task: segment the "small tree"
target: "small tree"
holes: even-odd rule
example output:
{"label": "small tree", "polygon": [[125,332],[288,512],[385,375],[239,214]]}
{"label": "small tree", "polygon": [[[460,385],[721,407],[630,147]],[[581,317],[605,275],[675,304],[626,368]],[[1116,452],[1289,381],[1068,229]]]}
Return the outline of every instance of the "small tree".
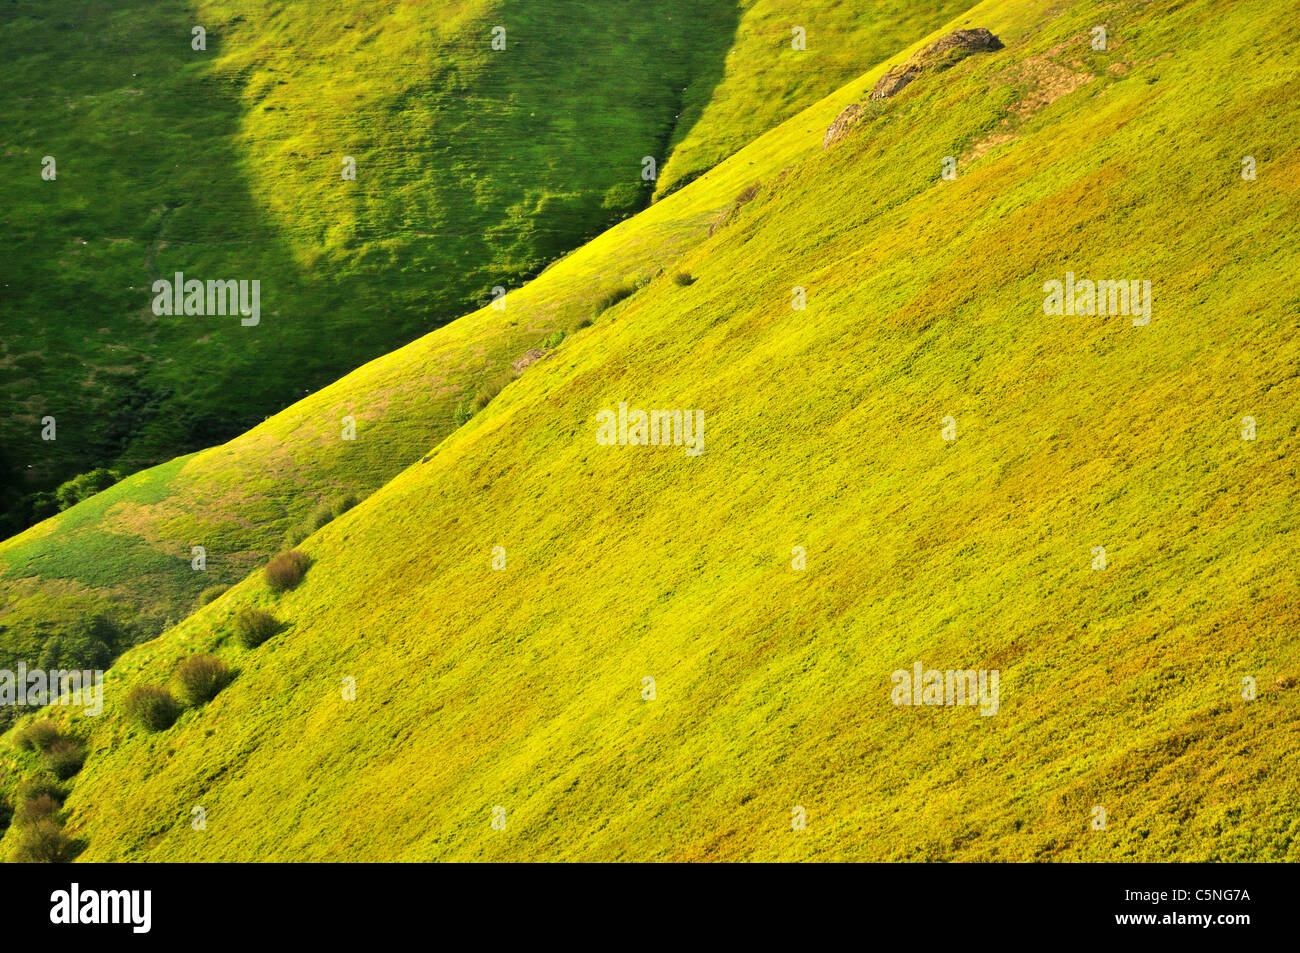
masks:
{"label": "small tree", "polygon": [[36,797],[26,799],[21,802],[14,818],[21,827],[44,820],[58,821],[62,803],[47,794],[41,794]]}
{"label": "small tree", "polygon": [[47,777],[38,776],[23,781],[18,788],[18,799],[22,801],[38,798],[43,795],[48,796],[60,806],[68,796],[66,790],[55,781]]}
{"label": "small tree", "polygon": [[43,718],[29,724],[18,734],[17,739],[20,748],[30,751],[35,750],[44,752],[62,736],[54,722],[47,718]]}

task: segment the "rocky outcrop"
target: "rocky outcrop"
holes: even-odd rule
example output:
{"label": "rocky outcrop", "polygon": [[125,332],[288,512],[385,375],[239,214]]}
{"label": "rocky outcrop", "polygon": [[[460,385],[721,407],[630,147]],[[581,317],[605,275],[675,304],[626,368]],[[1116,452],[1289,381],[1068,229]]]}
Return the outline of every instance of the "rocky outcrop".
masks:
{"label": "rocky outcrop", "polygon": [[541,349],[536,348],[526,351],[524,354],[512,361],[511,367],[514,374],[518,375],[529,366],[546,355],[548,351]]}
{"label": "rocky outcrop", "polygon": [[848,106],[840,113],[828,128],[823,141],[823,149],[828,147],[848,133],[861,116],[862,108],[860,104],[855,103]]}
{"label": "rocky outcrop", "polygon": [[889,70],[877,83],[871,94],[872,101],[887,98],[896,94],[925,72],[946,69],[968,56],[977,53],[995,51],[1004,48],[1002,42],[987,29],[978,28],[967,30],[958,30],[948,34],[914,54],[908,61]]}
{"label": "rocky outcrop", "polygon": [[[971,54],[995,51],[1004,48],[1002,42],[987,29],[978,28],[953,31],[920,50],[904,63],[891,69],[877,82],[870,96],[872,102],[894,96],[923,73],[943,71]],[[823,141],[823,150],[841,139],[864,118],[863,104],[855,103],[842,110],[826,131]]]}

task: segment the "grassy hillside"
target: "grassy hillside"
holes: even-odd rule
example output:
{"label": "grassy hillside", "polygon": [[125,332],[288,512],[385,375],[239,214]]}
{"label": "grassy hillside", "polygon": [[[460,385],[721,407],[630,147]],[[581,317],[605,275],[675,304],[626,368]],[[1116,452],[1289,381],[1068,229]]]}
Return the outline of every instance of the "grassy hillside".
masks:
{"label": "grassy hillside", "polygon": [[682,112],[671,143],[672,151],[655,190],[661,196],[681,187],[768,129],[857,78],[867,67],[875,65],[970,7],[969,0],[873,0],[869,2],[828,1],[802,4],[791,0],[738,0],[739,22],[720,78],[694,84],[684,92]]}
{"label": "grassy hillside", "polygon": [[[560,0],[462,0],[400,5],[131,0],[115,4],[21,0],[7,4],[0,25],[0,79],[10,91],[0,120],[0,219],[13,247],[0,264],[0,397],[15,411],[0,421],[0,469],[9,533],[51,504],[27,495],[102,464],[128,472],[227,439],[344,373],[489,300],[494,287],[510,287],[647,203],[653,183],[641,182],[642,156],[660,156],[677,126],[683,88],[708,89],[735,24],[728,0],[673,0],[656,8],[677,26],[667,31],[629,0],[577,5]],[[263,315],[255,328],[227,316],[157,317],[151,283],[180,271],[190,278],[259,280]],[[57,421],[57,440],[41,439],[46,415]],[[206,49],[194,50],[193,26],[206,28]],[[492,49],[495,26],[505,26],[505,50]],[[356,160],[356,180],[344,180],[344,156]],[[41,178],[45,156],[54,157],[54,180]]]}
{"label": "grassy hillside", "polygon": [[[591,320],[597,302],[611,292],[644,283],[689,247],[699,244],[749,187],[819,148],[816,133],[856,92],[843,91],[740,155],[686,193],[673,195],[553,265],[538,279],[506,296],[504,311],[486,307],[372,363],[309,396],[227,444],[140,473],[0,545],[0,664],[35,663],[56,639],[63,647],[66,665],[98,652],[85,630],[91,623],[110,630],[109,654],[157,634],[193,610],[203,589],[235,582],[282,545],[285,536],[312,524],[314,511],[349,493],[367,495],[421,456],[513,376],[512,363],[533,349]],[[737,28],[737,41],[750,58],[765,55],[753,45],[747,18]],[[757,110],[737,114],[730,141],[755,124]],[[276,184],[270,193],[318,201],[321,194]],[[723,128],[727,114],[694,122],[682,116],[677,126]],[[881,10],[880,32],[891,35],[900,29],[887,16],[903,16],[897,8]],[[190,568],[192,547],[203,546],[208,558],[203,572]],[[240,55],[274,59],[276,45],[251,47]],[[344,416],[356,419],[357,440],[342,440]],[[283,219],[312,218],[302,208]],[[287,130],[266,139],[280,143]]]}
{"label": "grassy hillside", "polygon": [[[257,573],[159,639],[131,650],[112,669],[104,717],[61,720],[90,753],[66,800],[67,826],[90,860],[373,859],[1296,859],[1299,736],[1296,460],[1300,423],[1300,300],[1295,293],[1300,26],[1269,2],[1097,3],[995,0],[960,19],[996,32],[1007,47],[919,78],[823,152],[822,135],[843,106],[866,100],[883,64],[650,211],[756,177],[762,187],[644,288],[567,339],[428,455],[305,542],[313,563],[300,587],[276,597]],[[167,682],[185,657],[216,653],[237,671],[231,685],[160,733],[144,733],[122,711],[129,687]],[[1002,687],[999,712],[891,705],[891,673],[919,662],[933,669],[997,669]],[[599,446],[596,415],[625,401],[635,408],[702,409],[706,448]],[[1045,315],[1044,284],[1067,274],[1152,282],[1152,317]],[[273,612],[285,629],[252,651],[231,638],[235,612],[252,605]],[[7,736],[7,790],[41,768]],[[1108,50],[1089,49],[1090,29],[1105,18]],[[588,248],[552,270],[579,276]],[[807,830],[791,830],[793,807],[807,809]],[[1242,180],[1242,156],[1257,160],[1257,179]],[[1106,808],[1106,830],[1089,829],[1095,806]],[[955,180],[939,177],[946,156],[958,159]],[[806,289],[806,310],[791,309],[793,287]],[[1243,677],[1257,680],[1258,698],[1242,699]]]}

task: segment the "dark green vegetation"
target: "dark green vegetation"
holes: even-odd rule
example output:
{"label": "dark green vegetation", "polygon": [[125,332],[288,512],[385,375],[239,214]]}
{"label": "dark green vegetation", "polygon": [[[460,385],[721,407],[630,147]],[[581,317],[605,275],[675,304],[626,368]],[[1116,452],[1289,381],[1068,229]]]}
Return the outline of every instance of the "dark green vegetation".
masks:
{"label": "dark green vegetation", "polygon": [[[0,261],[0,398],[11,411],[0,421],[0,484],[7,534],[49,513],[48,498],[30,495],[101,465],[129,471],[232,437],[309,391],[488,300],[495,286],[509,288],[647,202],[655,183],[640,180],[643,156],[663,160],[668,139],[685,131],[677,120],[684,88],[707,97],[735,28],[736,9],[724,0],[674,0],[656,5],[654,18],[632,0],[586,5],[561,0],[434,2],[380,9],[367,3],[301,4],[131,0],[110,4],[16,0],[6,3],[0,30],[0,81],[10,93],[0,110],[0,222],[11,246]],[[228,316],[156,317],[151,282],[179,271],[191,278],[260,280],[262,316],[255,328]],[[195,23],[207,28],[205,52],[190,48]],[[56,440],[41,440],[41,419],[56,418]],[[492,50],[492,28],[506,26],[506,50]],[[56,179],[41,179],[44,156],[56,159]],[[356,181],[342,179],[344,156],[356,160]]]}

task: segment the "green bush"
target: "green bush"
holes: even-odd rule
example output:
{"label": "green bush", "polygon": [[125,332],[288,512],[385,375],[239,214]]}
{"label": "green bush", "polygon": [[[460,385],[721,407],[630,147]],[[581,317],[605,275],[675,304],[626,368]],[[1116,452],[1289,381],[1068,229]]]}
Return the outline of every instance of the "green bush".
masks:
{"label": "green bush", "polygon": [[696,279],[688,272],[679,272],[674,275],[673,280],[676,285],[681,286],[688,286],[694,283]]}
{"label": "green bush", "polygon": [[86,758],[86,752],[82,745],[73,739],[62,737],[52,743],[46,751],[44,759],[46,767],[59,780],[67,780],[80,771]]}
{"label": "green bush", "polygon": [[310,535],[311,531],[308,527],[301,525],[291,528],[286,534],[284,542],[288,547],[293,548],[300,544]]}
{"label": "green bush", "polygon": [[50,719],[41,719],[33,722],[20,731],[17,737],[17,741],[21,749],[30,751],[32,750],[45,751],[56,741],[60,739],[61,735],[56,725]]}
{"label": "green bush", "polygon": [[476,409],[481,410],[487,406],[501,391],[504,387],[505,381],[490,381],[482,386],[478,392],[474,402]]}
{"label": "green bush", "polygon": [[13,808],[8,801],[0,795],[0,836],[11,825],[14,814]]}
{"label": "green bush", "polygon": [[540,347],[544,349],[550,349],[556,347],[563,341],[566,333],[562,330],[555,330],[546,335],[540,343]]}
{"label": "green bush", "polygon": [[205,606],[211,603],[230,589],[229,585],[215,585],[206,588],[199,594],[199,606]]}
{"label": "green bush", "polygon": [[276,556],[266,566],[264,572],[265,578],[272,591],[279,593],[296,587],[302,580],[310,564],[310,558],[300,550],[292,549]]}
{"label": "green bush", "polygon": [[38,821],[24,828],[13,856],[17,862],[28,862],[62,863],[72,860],[76,853],[74,842],[64,832],[61,826],[56,821],[47,819]]}
{"label": "green bush", "polygon": [[607,291],[596,301],[593,313],[597,316],[635,293],[636,289],[633,285],[624,283]]}
{"label": "green bush", "polygon": [[173,724],[180,713],[180,707],[167,689],[156,685],[139,685],[130,691],[124,701],[124,709],[129,719],[147,731],[154,732],[165,730]]}
{"label": "green bush", "polygon": [[333,508],[333,513],[335,518],[339,517],[355,506],[360,502],[360,497],[355,493],[348,493],[339,497],[334,501]]}
{"label": "green bush", "polygon": [[185,659],[178,667],[175,673],[175,679],[177,684],[176,695],[180,702],[189,707],[197,707],[209,701],[225,687],[229,680],[230,674],[229,668],[218,658],[208,655],[196,655]]}
{"label": "green bush", "polygon": [[261,645],[279,630],[279,622],[270,614],[259,609],[245,608],[235,617],[235,633],[237,641],[246,649],[253,649]]}
{"label": "green bush", "polygon": [[43,796],[47,796],[60,805],[66,800],[67,792],[65,788],[52,779],[38,776],[23,781],[18,788],[18,797],[20,801],[32,800]]}
{"label": "green bush", "polygon": [[63,483],[54,493],[60,510],[65,510],[85,499],[112,486],[121,479],[119,474],[105,468],[97,468]]}
{"label": "green bush", "polygon": [[308,520],[308,525],[313,532],[329,524],[335,517],[333,506],[328,503],[320,503],[313,511]]}

